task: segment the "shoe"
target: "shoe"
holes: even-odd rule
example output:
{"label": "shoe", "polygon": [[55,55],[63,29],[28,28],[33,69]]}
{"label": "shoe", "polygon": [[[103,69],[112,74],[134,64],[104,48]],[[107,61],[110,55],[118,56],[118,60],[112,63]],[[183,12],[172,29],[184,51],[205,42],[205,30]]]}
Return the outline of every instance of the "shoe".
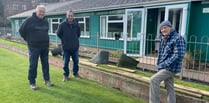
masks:
{"label": "shoe", "polygon": [[80,78],[81,79],[80,75],[78,73],[77,75],[73,75],[74,78]]}
{"label": "shoe", "polygon": [[38,87],[34,84],[30,84],[30,88],[33,90],[36,90],[37,88]]}
{"label": "shoe", "polygon": [[49,86],[50,87],[55,85],[50,81],[45,81],[45,85]]}
{"label": "shoe", "polygon": [[68,76],[64,76],[63,78],[63,82],[65,82],[69,80],[69,77]]}

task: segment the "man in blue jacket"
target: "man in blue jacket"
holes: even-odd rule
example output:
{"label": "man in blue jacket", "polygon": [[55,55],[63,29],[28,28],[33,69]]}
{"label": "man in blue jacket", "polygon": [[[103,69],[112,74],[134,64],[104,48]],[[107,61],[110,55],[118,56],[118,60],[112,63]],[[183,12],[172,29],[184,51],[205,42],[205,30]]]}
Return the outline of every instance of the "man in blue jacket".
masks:
{"label": "man in blue jacket", "polygon": [[67,16],[67,19],[59,25],[58,31],[57,32],[57,36],[61,39],[63,51],[63,58],[64,62],[63,66],[64,74],[63,74],[64,76],[63,81],[65,81],[69,80],[69,68],[70,56],[72,56],[73,64],[73,76],[76,77],[80,78],[79,74],[78,73],[79,69],[78,62],[79,64],[79,59],[78,54],[79,46],[80,28],[78,23],[74,18],[74,13],[70,10],[71,11],[67,11],[66,18]]}
{"label": "man in blue jacket", "polygon": [[30,85],[31,89],[36,90],[37,88],[36,83],[37,71],[38,59],[40,56],[42,67],[43,77],[47,86],[52,86],[54,85],[50,82],[49,67],[48,59],[49,45],[49,40],[48,31],[49,27],[48,26],[48,22],[45,18],[45,6],[43,5],[38,5],[35,12],[33,13],[31,17],[27,18],[21,26],[19,30],[19,32],[22,38],[27,42],[29,54],[29,60],[30,66],[29,64],[28,78]]}
{"label": "man in blue jacket", "polygon": [[164,81],[165,87],[167,91],[167,103],[176,103],[176,97],[174,87],[174,78],[175,74],[181,72],[182,64],[182,63],[186,49],[186,46],[185,39],[173,29],[171,23],[168,21],[163,21],[160,25],[161,39],[158,57],[157,64],[157,68],[158,72],[151,77],[150,84],[150,88],[149,103],[159,103],[160,101],[160,85],[161,81]]}

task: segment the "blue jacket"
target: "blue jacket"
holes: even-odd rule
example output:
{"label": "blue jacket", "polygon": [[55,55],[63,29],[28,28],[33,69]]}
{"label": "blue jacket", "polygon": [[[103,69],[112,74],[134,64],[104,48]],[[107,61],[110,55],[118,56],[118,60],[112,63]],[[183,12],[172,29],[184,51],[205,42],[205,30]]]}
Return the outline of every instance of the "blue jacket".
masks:
{"label": "blue jacket", "polygon": [[79,41],[80,33],[80,29],[79,25],[77,21],[73,20],[73,23],[71,24],[69,24],[67,18],[65,21],[60,24],[57,32],[57,36],[61,39],[63,51],[64,50],[77,51],[79,48]]}
{"label": "blue jacket", "polygon": [[181,72],[183,57],[184,59],[184,55],[186,51],[186,43],[184,38],[174,30],[173,29],[165,40],[164,40],[161,35],[161,38],[158,57],[157,63],[157,67],[158,71],[162,69],[167,69],[172,72],[175,73]]}
{"label": "blue jacket", "polygon": [[37,48],[48,48],[49,46],[49,37],[48,33],[49,27],[48,22],[45,18],[43,19],[39,19],[36,15],[36,13],[33,13],[33,15],[25,20],[21,26],[19,30],[19,32],[22,38],[26,41],[29,46]]}

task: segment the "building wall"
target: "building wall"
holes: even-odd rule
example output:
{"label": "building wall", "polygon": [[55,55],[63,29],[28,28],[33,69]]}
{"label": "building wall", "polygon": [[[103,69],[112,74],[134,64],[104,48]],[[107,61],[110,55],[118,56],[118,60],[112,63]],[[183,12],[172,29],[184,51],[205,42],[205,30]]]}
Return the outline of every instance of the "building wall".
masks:
{"label": "building wall", "polygon": [[189,36],[194,35],[196,35],[200,37],[204,36],[208,36],[209,34],[209,29],[208,31],[209,23],[209,12],[207,13],[203,13],[203,8],[209,8],[209,3],[207,4],[201,4],[201,2],[194,2],[193,4],[192,2],[191,9],[190,23],[189,28],[190,26],[189,31]]}
{"label": "building wall", "polygon": [[196,56],[196,59],[206,60],[209,61],[209,57],[208,53],[209,49],[209,45],[207,44],[209,41],[209,12],[205,13],[203,13],[203,9],[206,8],[208,8],[209,10],[209,3],[205,4],[202,4],[202,2],[193,2],[191,5],[191,12],[189,26],[189,31],[187,39],[188,43],[187,47],[188,51],[189,51],[194,55],[192,56]]}
{"label": "building wall", "polygon": [[7,17],[12,15],[17,14],[21,12],[22,12],[32,9],[32,4],[31,0],[6,0],[2,2],[4,6],[4,16]]}

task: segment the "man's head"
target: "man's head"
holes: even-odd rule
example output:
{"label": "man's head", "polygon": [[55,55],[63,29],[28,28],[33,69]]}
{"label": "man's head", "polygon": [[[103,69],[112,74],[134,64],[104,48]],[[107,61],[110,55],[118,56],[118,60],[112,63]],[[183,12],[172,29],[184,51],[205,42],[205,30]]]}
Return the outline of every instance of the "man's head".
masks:
{"label": "man's head", "polygon": [[168,36],[172,29],[172,25],[171,25],[170,21],[163,21],[162,23],[161,21],[160,28],[160,32],[161,32],[163,36]]}
{"label": "man's head", "polygon": [[43,5],[37,5],[36,10],[36,16],[41,19],[43,19],[45,15],[45,13],[46,7]]}
{"label": "man's head", "polygon": [[69,22],[72,22],[74,18],[74,12],[73,14],[72,10],[68,10],[70,11],[67,11],[66,15]]}

